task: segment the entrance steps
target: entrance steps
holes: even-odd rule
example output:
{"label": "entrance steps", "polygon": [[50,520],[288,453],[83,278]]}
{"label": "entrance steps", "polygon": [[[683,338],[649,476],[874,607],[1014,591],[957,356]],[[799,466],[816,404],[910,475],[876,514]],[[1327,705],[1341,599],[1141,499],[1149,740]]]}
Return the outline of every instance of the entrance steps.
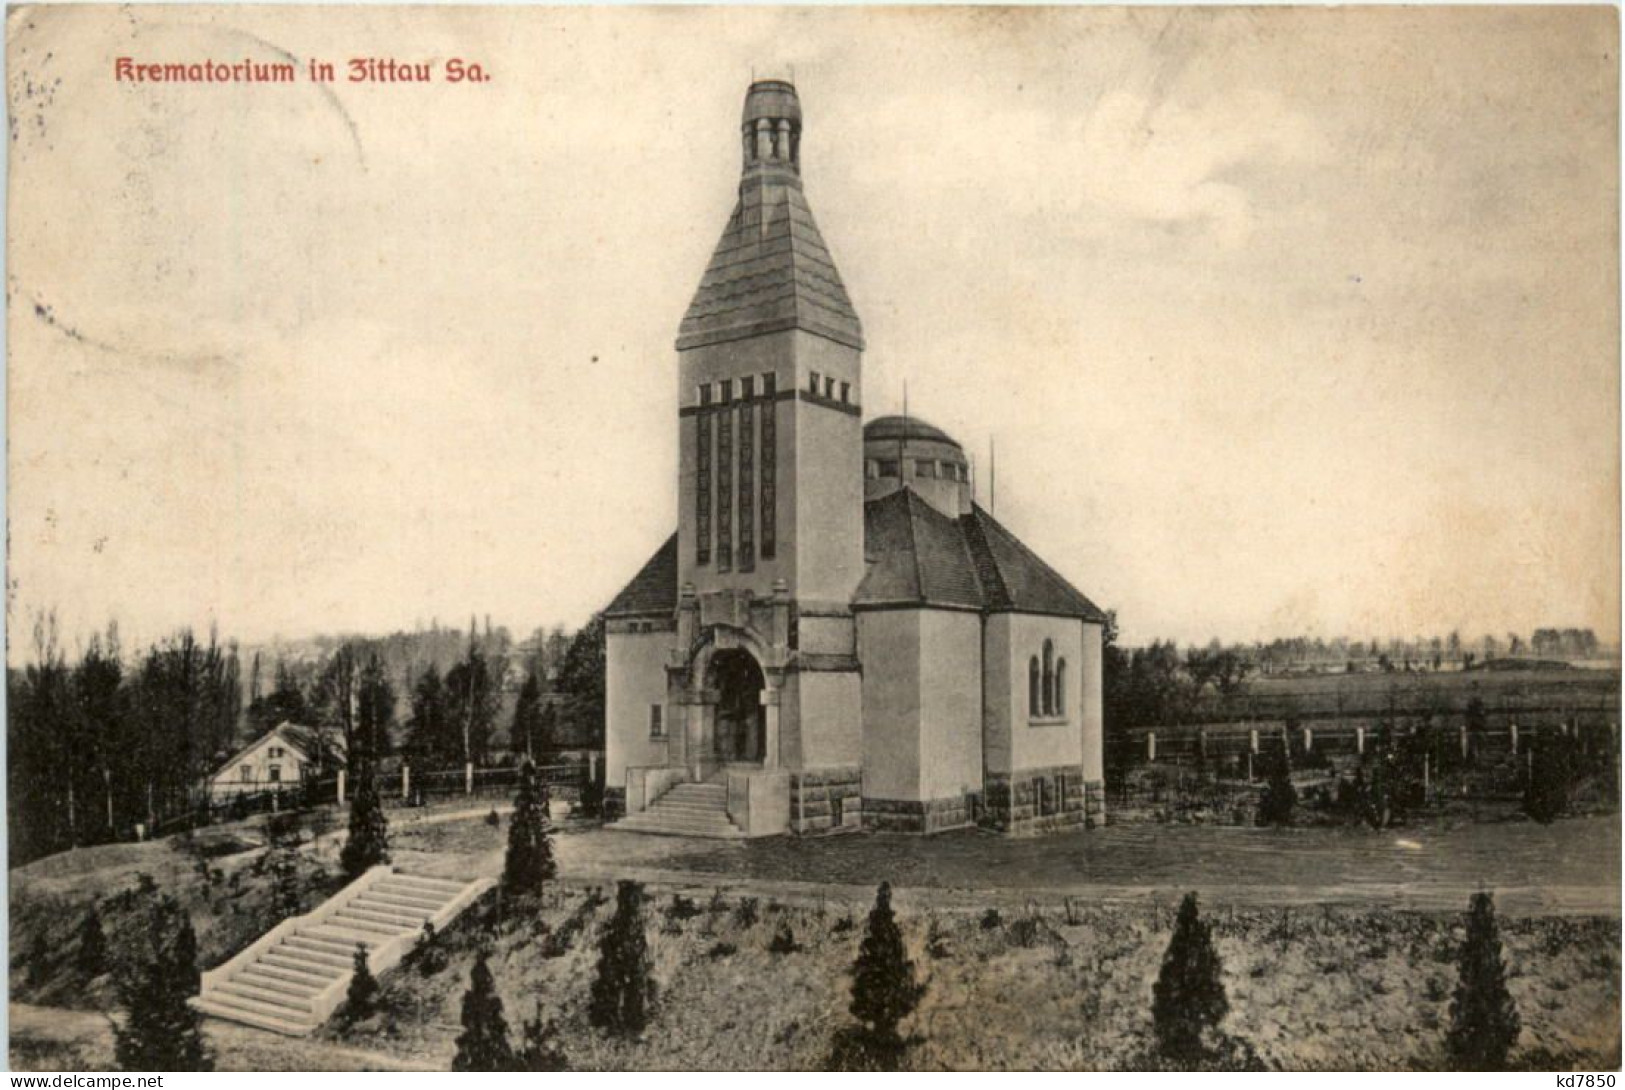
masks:
{"label": "entrance steps", "polygon": [[358,944],[366,949],[369,968],[375,976],[395,967],[416,941],[427,921],[439,931],[495,883],[490,878],[467,882],[402,873],[387,865],[373,868],[309,914],[285,920],[226,963],[202,975],[201,993],[190,1002],[195,1009],[209,1015],[289,1035],[304,1036],[319,1028],[345,1000]]}
{"label": "entrance steps", "polygon": [[741,838],[746,835],[729,818],[727,810],[727,787],[725,783],[679,783],[660,796],[646,809],[615,822],[610,828],[663,835],[715,838]]}

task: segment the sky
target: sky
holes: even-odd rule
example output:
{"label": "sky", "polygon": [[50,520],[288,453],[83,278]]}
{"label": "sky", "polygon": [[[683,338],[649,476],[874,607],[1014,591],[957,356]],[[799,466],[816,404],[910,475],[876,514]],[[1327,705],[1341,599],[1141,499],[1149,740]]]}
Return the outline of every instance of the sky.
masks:
{"label": "sky", "polygon": [[[910,410],[961,440],[985,486],[997,444],[997,516],[1095,601],[1117,611],[1125,641],[1496,634],[1572,624],[1619,636],[1618,26],[1610,7],[1246,9],[73,8],[9,9],[8,619],[15,637],[44,608],[74,637],[117,619],[129,643],[209,623],[245,642],[334,631],[377,633],[486,614],[517,631],[583,619],[610,599],[676,525],[676,329],[732,207],[739,168],[738,111],[751,76],[794,76],[804,108],[803,172],[808,198],[865,327],[864,415]],[[112,79],[116,56],[150,62],[296,59],[294,85],[133,84]],[[492,78],[480,84],[315,84],[302,77],[306,60],[478,61]]]}

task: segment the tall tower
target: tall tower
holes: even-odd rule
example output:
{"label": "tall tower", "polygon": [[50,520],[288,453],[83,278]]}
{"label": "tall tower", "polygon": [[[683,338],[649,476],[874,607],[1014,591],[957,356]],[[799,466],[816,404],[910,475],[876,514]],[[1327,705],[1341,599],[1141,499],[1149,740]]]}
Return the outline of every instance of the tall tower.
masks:
{"label": "tall tower", "polygon": [[798,605],[845,609],[863,573],[863,493],[861,417],[861,325],[808,205],[801,180],[803,116],[795,87],[782,80],[761,80],[749,86],[741,121],[742,169],[737,202],[679,330],[680,475],[679,583],[691,585],[700,599],[721,592],[746,592],[757,600],[787,593]]}

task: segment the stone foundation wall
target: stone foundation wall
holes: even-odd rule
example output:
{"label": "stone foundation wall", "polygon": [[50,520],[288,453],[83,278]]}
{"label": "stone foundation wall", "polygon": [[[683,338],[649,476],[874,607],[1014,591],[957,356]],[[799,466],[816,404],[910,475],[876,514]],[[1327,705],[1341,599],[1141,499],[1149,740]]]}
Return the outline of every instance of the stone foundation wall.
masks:
{"label": "stone foundation wall", "polygon": [[858,829],[864,826],[865,801],[862,797],[862,771],[856,766],[790,773],[789,817],[791,830],[801,835],[826,833],[844,829]]}
{"label": "stone foundation wall", "polygon": [[863,798],[863,826],[867,829],[892,832],[931,833],[965,827],[972,823],[972,808],[969,795],[925,801]]}
{"label": "stone foundation wall", "polygon": [[1012,774],[989,773],[986,777],[981,823],[992,829],[1017,834],[1045,832],[1086,825],[1086,798],[1097,804],[1101,798],[1098,785],[1086,792],[1081,765],[1065,765],[1023,770]]}
{"label": "stone foundation wall", "polygon": [[1105,825],[1107,821],[1104,803],[1105,792],[1103,779],[1085,782],[1085,805],[1084,809],[1087,827],[1093,828]]}

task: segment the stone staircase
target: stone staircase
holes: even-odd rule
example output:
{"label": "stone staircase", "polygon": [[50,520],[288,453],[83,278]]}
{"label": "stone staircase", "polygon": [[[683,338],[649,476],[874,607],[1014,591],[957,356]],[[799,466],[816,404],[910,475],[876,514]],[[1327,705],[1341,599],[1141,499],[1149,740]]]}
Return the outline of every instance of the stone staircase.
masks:
{"label": "stone staircase", "polygon": [[489,878],[468,882],[399,873],[388,865],[374,868],[309,914],[286,920],[222,966],[203,974],[201,993],[191,1001],[194,1008],[206,1014],[289,1035],[307,1035],[322,1025],[345,1000],[358,944],[366,949],[369,968],[376,976],[395,966],[417,940],[426,921],[439,930],[494,884]]}
{"label": "stone staircase", "polygon": [[644,811],[630,815],[614,823],[610,828],[654,834],[713,838],[740,838],[746,834],[729,819],[727,808],[727,787],[725,783],[690,783],[678,783],[661,795]]}

